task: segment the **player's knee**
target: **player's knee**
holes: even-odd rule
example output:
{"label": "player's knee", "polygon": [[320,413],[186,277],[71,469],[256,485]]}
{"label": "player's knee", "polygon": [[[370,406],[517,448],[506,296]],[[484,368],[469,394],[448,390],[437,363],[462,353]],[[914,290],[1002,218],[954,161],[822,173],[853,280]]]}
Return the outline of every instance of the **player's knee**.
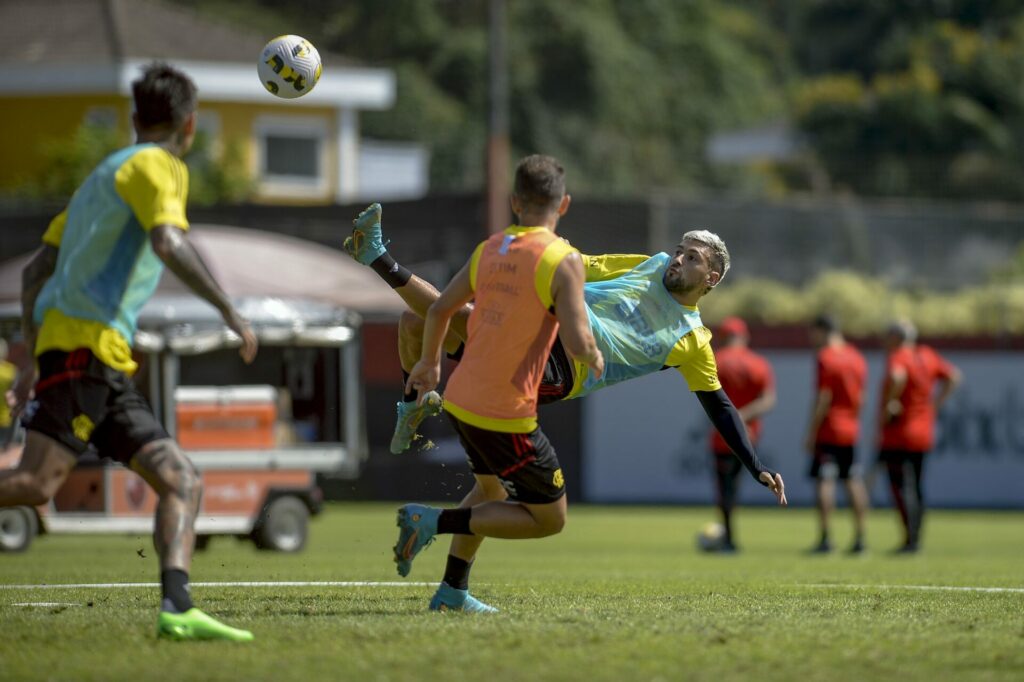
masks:
{"label": "player's knee", "polygon": [[21,490],[20,501],[23,505],[36,506],[47,504],[55,494],[58,484],[53,483],[40,476],[27,473],[19,474],[19,484],[17,487]]}
{"label": "player's knee", "polygon": [[545,537],[555,535],[563,531],[567,520],[567,515],[564,510],[560,511],[543,517],[540,524],[541,537]]}
{"label": "player's knee", "polygon": [[423,330],[425,325],[424,320],[413,312],[409,310],[404,310],[401,315],[399,321],[399,332],[401,337],[413,336],[417,337],[421,336]]}

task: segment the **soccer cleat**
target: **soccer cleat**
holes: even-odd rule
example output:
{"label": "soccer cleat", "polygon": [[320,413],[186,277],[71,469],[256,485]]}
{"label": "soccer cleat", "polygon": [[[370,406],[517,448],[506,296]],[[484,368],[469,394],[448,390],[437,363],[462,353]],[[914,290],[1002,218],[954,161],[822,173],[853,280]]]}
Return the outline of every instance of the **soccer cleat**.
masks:
{"label": "soccer cleat", "polygon": [[828,554],[832,552],[832,545],[828,540],[822,539],[818,545],[810,549],[808,553],[815,554]]}
{"label": "soccer cleat", "polygon": [[353,222],[354,226],[351,235],[345,239],[343,246],[344,250],[357,261],[365,265],[369,265],[386,252],[386,246],[388,242],[383,241],[381,225],[382,208],[379,203],[374,203],[361,212]]}
{"label": "soccer cleat", "polygon": [[442,582],[429,604],[429,610],[442,612],[455,611],[471,614],[484,613],[499,613],[498,609],[482,602],[469,594],[468,590],[462,590],[451,587],[446,583]]}
{"label": "soccer cleat", "polygon": [[853,555],[863,555],[866,551],[866,546],[862,540],[855,540],[855,541],[848,550],[848,554]]}
{"label": "soccer cleat", "polygon": [[411,564],[416,555],[435,539],[438,518],[442,509],[416,504],[406,504],[398,510],[397,525],[400,529],[398,541],[393,550],[398,574],[403,577],[408,576],[411,570]]}
{"label": "soccer cleat", "polygon": [[394,454],[400,454],[409,448],[416,435],[419,426],[425,418],[435,416],[441,413],[443,400],[436,391],[430,391],[424,395],[420,402],[397,402],[397,418],[394,432],[390,445],[390,451]]}
{"label": "soccer cleat", "polygon": [[158,637],[179,641],[190,640],[225,640],[241,642],[251,641],[255,638],[250,631],[235,628],[225,625],[197,608],[192,608],[183,613],[173,613],[166,611],[161,611],[158,617],[158,626],[157,633]]}

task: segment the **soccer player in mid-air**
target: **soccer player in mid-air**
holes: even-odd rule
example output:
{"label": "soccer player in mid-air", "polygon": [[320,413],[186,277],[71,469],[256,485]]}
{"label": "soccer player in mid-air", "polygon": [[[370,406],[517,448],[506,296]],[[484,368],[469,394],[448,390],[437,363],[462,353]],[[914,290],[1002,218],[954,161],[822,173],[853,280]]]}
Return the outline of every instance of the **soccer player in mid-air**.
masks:
{"label": "soccer player in mid-air", "polygon": [[195,538],[194,523],[203,490],[198,472],[157,419],[130,377],[138,367],[131,354],[138,313],[155,290],[165,264],[198,295],[219,309],[226,325],[241,337],[241,357],[249,364],[257,353],[257,339],[211,275],[187,238],[186,201],[189,175],[181,157],[190,149],[196,130],[196,87],[189,77],[165,64],[151,64],[132,85],[137,143],[111,154],[94,169],[43,235],[43,245],[23,271],[22,328],[27,348],[39,365],[21,375],[9,396],[28,433],[20,464],[14,469],[0,472],[0,506],[39,505],[49,502],[90,444],[103,456],[127,465],[145,479],[158,496],[153,540],[160,560],[162,596],[157,635],[174,640],[203,639],[252,640],[251,632],[226,626],[193,606],[188,576]]}
{"label": "soccer player in mid-air", "polygon": [[[709,330],[702,324],[697,306],[700,299],[719,283],[729,268],[729,254],[722,239],[705,229],[687,232],[671,255],[663,253],[650,257],[642,255],[582,256],[586,280],[584,292],[591,328],[607,367],[601,377],[594,377],[585,364],[568,358],[561,342],[557,338],[549,354],[537,397],[540,404],[579,397],[613,384],[672,367],[681,373],[724,440],[756,480],[774,492],[780,504],[786,504],[783,477],[762,466],[746,433],[742,419],[719,384]],[[375,270],[403,299],[411,309],[401,317],[399,349],[405,377],[420,355],[424,316],[439,294],[435,288],[397,263],[384,246],[381,224],[381,207],[375,203],[360,214],[344,247],[355,259]],[[393,453],[408,448],[417,426],[441,399],[407,385],[392,443]],[[468,584],[467,537],[454,536],[443,585]],[[468,304],[454,313],[444,348],[456,358],[461,352],[471,308]],[[468,507],[490,495],[504,495],[500,487],[484,488],[478,484],[461,504]]]}

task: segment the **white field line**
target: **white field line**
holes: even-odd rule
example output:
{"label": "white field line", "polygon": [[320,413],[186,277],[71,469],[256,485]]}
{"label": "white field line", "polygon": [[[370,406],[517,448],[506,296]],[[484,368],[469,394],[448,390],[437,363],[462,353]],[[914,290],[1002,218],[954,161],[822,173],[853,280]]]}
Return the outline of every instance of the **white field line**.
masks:
{"label": "white field line", "polygon": [[80,606],[83,604],[77,603],[53,602],[23,602],[11,604],[12,606],[21,607],[61,607]]}
{"label": "white field line", "polygon": [[887,589],[933,591],[957,591],[991,593],[1017,593],[1024,594],[1024,588],[1000,587],[956,586],[916,585],[888,585],[884,584],[870,585],[848,584],[799,584],[798,587],[829,589]]}
{"label": "white field line", "polygon": [[[437,582],[375,581],[240,581],[236,582],[190,582],[192,587],[412,587],[435,586]],[[160,587],[160,583],[153,582],[139,583],[88,583],[66,584],[0,584],[0,590],[41,590],[64,589],[112,589],[135,588],[155,588]]]}

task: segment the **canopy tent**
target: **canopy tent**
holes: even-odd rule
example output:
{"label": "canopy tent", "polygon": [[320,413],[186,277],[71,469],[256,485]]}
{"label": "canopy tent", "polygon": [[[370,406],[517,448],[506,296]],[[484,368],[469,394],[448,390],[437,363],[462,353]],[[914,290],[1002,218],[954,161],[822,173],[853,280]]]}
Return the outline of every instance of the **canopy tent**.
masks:
{"label": "canopy tent", "polygon": [[[344,252],[309,241],[268,232],[235,227],[196,224],[190,230],[188,235],[213,275],[230,297],[235,300],[262,298],[312,301],[331,305],[369,317],[379,316],[394,317],[405,308],[401,299],[371,270],[355,262]],[[166,318],[168,306],[178,306],[189,291],[172,273],[166,270],[156,292],[141,319],[154,315]],[[15,304],[20,300],[21,272],[32,254],[26,254],[0,264],[0,304]],[[343,236],[339,231],[339,244]]]}

